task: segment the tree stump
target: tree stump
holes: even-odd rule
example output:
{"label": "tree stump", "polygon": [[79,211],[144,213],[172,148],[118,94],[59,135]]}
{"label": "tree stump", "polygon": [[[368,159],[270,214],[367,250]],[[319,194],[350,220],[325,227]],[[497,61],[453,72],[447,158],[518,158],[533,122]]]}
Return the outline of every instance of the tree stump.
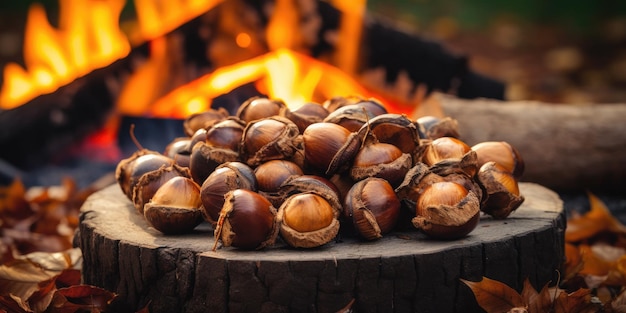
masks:
{"label": "tree stump", "polygon": [[470,312],[480,310],[470,289],[461,282],[460,278],[477,281],[484,276],[503,282],[520,291],[526,278],[538,289],[549,282],[555,283],[564,258],[564,232],[566,220],[561,200],[556,193],[538,184],[522,183],[520,188],[527,201],[506,220],[495,220],[483,215],[477,228],[465,238],[452,241],[438,241],[429,239],[417,231],[394,232],[375,242],[366,242],[356,238],[343,238],[319,248],[310,250],[289,248],[280,243],[260,251],[243,251],[232,248],[223,248],[211,252],[214,241],[211,226],[203,223],[191,235],[165,236],[149,226],[115,184],[93,194],[84,204],[76,240],[84,255],[83,273],[84,283],[101,287],[116,293],[130,310],[137,310],[148,305],[150,312],[334,312],[349,307],[355,312]]}

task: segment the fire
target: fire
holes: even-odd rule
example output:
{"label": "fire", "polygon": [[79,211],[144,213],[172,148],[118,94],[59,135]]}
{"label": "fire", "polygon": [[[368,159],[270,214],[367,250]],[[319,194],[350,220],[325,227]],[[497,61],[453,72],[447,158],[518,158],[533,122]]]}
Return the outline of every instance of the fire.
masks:
{"label": "fire", "polygon": [[266,30],[266,39],[270,51],[263,55],[227,66],[223,66],[208,74],[186,85],[179,87],[153,104],[152,115],[157,116],[183,118],[189,114],[208,109],[211,105],[211,99],[231,91],[244,84],[255,83],[257,90],[271,98],[282,99],[292,110],[309,101],[320,103],[329,98],[344,95],[357,95],[368,98],[377,98],[383,101],[389,110],[398,113],[412,113],[416,106],[391,100],[361,85],[355,77],[363,16],[365,12],[365,1],[336,0],[332,3],[345,14],[339,31],[340,41],[334,60],[338,67],[308,56],[303,48],[305,40],[299,31],[300,24],[297,2],[292,0],[276,0],[273,13]]}
{"label": "fire", "polygon": [[[359,84],[356,72],[363,17],[365,13],[365,0],[332,0],[332,4],[342,12],[343,16],[339,31],[339,42],[331,64],[307,56],[309,40],[301,31],[304,15],[310,21],[313,1],[276,0],[266,31],[265,38],[269,50],[264,54],[230,65],[219,67],[211,73],[173,91],[154,103],[170,88],[162,88],[168,76],[163,69],[171,63],[169,37],[164,35],[194,17],[206,12],[224,0],[134,0],[137,11],[137,22],[125,32],[121,31],[119,19],[125,0],[60,0],[60,21],[58,29],[51,26],[41,5],[33,4],[29,10],[25,36],[24,57],[26,69],[17,64],[8,64],[4,71],[4,84],[0,92],[0,109],[12,109],[39,95],[49,93],[96,69],[106,66],[128,55],[132,46],[149,41],[151,56],[126,83],[117,101],[118,113],[179,118],[210,108],[212,99],[247,83],[254,83],[259,91],[273,98],[283,99],[293,109],[308,101],[321,102],[337,95],[355,95],[378,98],[395,112],[410,111],[415,107],[404,104],[399,106]],[[239,48],[246,48],[260,39],[240,30],[232,40]]]}
{"label": "fire", "polygon": [[190,83],[180,87],[153,104],[155,116],[166,116],[182,118],[192,113],[207,109],[211,104],[210,100],[218,96],[229,92],[239,86],[249,83],[256,82],[257,89],[272,98],[282,99],[293,109],[309,101],[322,101],[337,95],[356,94],[368,97],[376,96],[363,87],[352,77],[338,68],[305,55],[287,49],[281,48],[261,56],[231,65],[222,67]]}
{"label": "fire", "polygon": [[158,37],[168,32],[187,21],[207,11],[223,0],[134,0],[137,11],[137,25],[126,33],[121,30],[119,20],[121,12],[127,0],[59,0],[59,28],[54,28],[48,21],[44,7],[37,3],[31,5],[28,12],[24,38],[24,58],[25,68],[15,63],[9,63],[4,69],[4,82],[0,91],[0,108],[5,109],[15,108],[40,95],[50,93],[80,77],[92,71],[109,65],[115,61],[128,55],[132,44],[139,44]]}
{"label": "fire", "polygon": [[124,0],[60,0],[59,28],[55,29],[48,21],[44,7],[39,4],[34,4],[30,7],[25,30],[24,61],[28,71],[13,62],[4,68],[4,83],[0,92],[0,108],[11,109],[41,94],[49,93],[94,69],[103,67],[128,54],[130,46],[125,36],[119,29],[117,22],[124,4]]}
{"label": "fire", "polygon": [[142,41],[159,37],[169,32],[193,18],[205,12],[224,0],[169,0],[165,1],[153,0],[134,0],[137,11],[137,16],[139,24],[139,30],[138,41]]}

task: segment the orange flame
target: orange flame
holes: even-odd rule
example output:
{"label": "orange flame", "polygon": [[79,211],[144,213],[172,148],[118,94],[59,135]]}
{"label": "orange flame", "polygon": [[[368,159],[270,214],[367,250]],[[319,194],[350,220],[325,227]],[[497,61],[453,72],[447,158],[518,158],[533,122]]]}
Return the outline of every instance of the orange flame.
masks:
{"label": "orange flame", "polygon": [[[300,52],[303,47],[303,39],[299,36],[300,18],[296,0],[276,0],[266,32],[267,44],[271,51],[263,55],[228,66],[222,66],[213,72],[174,90],[153,104],[153,115],[158,116],[183,118],[189,114],[208,109],[212,99],[245,84],[255,82],[258,91],[272,98],[283,100],[290,108],[294,109],[309,101],[320,103],[332,97],[346,95],[355,95],[382,99],[379,94],[360,85],[355,76],[363,17],[365,13],[365,1],[338,0],[332,1],[344,14],[339,32],[340,40],[335,57],[338,67],[320,61]],[[411,113],[416,107],[392,101],[387,98],[384,102],[390,111],[398,113]]]}
{"label": "orange flame", "polygon": [[186,85],[180,87],[154,103],[154,115],[158,116],[185,117],[192,113],[208,109],[213,98],[229,92],[239,86],[253,82],[257,82],[257,89],[267,93],[269,97],[284,100],[293,110],[308,101],[322,101],[337,95],[361,95],[365,97],[371,97],[376,96],[363,87],[353,78],[338,68],[305,55],[286,49],[281,49],[229,66],[222,67]]}
{"label": "orange flame", "polygon": [[158,37],[208,10],[224,0],[134,0],[137,11],[137,27],[128,31],[128,35],[121,31],[119,23],[120,14],[127,0],[59,0],[59,29],[54,28],[48,21],[44,7],[36,3],[29,8],[24,39],[24,61],[26,69],[15,63],[8,63],[4,70],[4,82],[0,91],[0,109],[11,109],[23,104],[39,95],[50,93],[95,69],[102,68],[125,56],[130,52],[131,44],[139,44]]}
{"label": "orange flame", "polygon": [[139,33],[138,37],[140,41],[156,38],[174,30],[175,28],[208,11],[223,0],[178,0],[174,1],[170,0],[165,1],[153,0],[134,0],[137,8],[137,14],[139,25]]}
{"label": "orange flame", "polygon": [[124,4],[124,0],[60,0],[60,17],[59,30],[49,24],[44,8],[39,4],[34,4],[30,7],[25,30],[24,62],[29,71],[14,63],[9,63],[4,70],[4,83],[0,92],[0,108],[9,109],[16,107],[41,94],[49,93],[94,69],[103,67],[128,54],[130,46],[124,34],[119,30],[118,19]]}

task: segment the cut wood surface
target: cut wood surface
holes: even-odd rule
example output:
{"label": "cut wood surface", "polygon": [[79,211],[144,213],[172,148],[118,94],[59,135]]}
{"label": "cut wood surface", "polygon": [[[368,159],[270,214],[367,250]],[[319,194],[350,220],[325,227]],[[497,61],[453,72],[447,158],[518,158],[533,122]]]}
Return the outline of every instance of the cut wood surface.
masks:
{"label": "cut wood surface", "polygon": [[82,208],[80,225],[76,240],[84,255],[83,274],[85,283],[105,288],[118,294],[131,310],[149,305],[150,312],[334,312],[349,306],[356,312],[468,312],[478,308],[472,293],[459,279],[478,281],[484,276],[504,282],[519,290],[526,277],[538,288],[550,281],[555,282],[563,257],[563,236],[566,223],[561,200],[555,192],[536,184],[521,183],[521,191],[527,201],[506,220],[494,220],[484,215],[476,229],[465,238],[452,241],[437,241],[428,239],[417,231],[396,232],[374,242],[365,242],[355,238],[343,238],[316,249],[309,250],[289,248],[280,243],[260,251],[243,251],[232,248],[223,248],[211,252],[214,241],[211,227],[207,224],[200,225],[193,233],[179,236],[165,236],[149,226],[125,197],[117,185],[112,185],[91,195]]}
{"label": "cut wood surface", "polygon": [[438,95],[444,115],[455,118],[459,123],[459,131],[464,141],[471,145],[484,141],[496,140],[509,142],[518,149],[526,163],[526,169],[522,181],[534,182],[555,190],[580,190],[592,189],[604,191],[622,189],[626,178],[626,167],[623,162],[626,158],[626,104],[592,104],[586,105],[552,104],[529,101],[502,101],[482,99],[472,100],[465,100],[446,95]]}

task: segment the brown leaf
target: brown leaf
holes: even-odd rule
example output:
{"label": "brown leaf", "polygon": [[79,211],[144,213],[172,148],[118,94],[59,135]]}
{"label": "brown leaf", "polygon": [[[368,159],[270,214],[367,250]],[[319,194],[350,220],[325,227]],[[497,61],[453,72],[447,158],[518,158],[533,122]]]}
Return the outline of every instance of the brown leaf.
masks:
{"label": "brown leaf", "polygon": [[[0,296],[0,308],[1,306],[0,312],[13,313],[26,313],[33,311],[28,308],[24,308],[28,305],[20,299],[13,296]],[[4,309],[5,311],[1,310]]]}
{"label": "brown leaf", "polygon": [[551,307],[552,301],[549,291],[548,284],[547,284],[542,288],[541,292],[537,292],[534,288],[530,283],[530,282],[527,278],[524,282],[524,286],[521,295],[525,302],[528,306],[528,313],[539,313],[548,312]]}
{"label": "brown leaf", "polygon": [[38,264],[38,265],[47,270],[60,272],[66,269],[75,268],[80,268],[80,261],[82,258],[82,251],[78,248],[73,248],[65,251],[53,253],[40,252],[36,252],[25,255],[24,258],[28,259],[34,263]]}
{"label": "brown leaf", "polygon": [[608,274],[614,263],[603,259],[597,256],[590,246],[585,244],[579,245],[579,249],[581,253],[584,265],[579,273],[582,275],[588,275],[603,276]]}
{"label": "brown leaf", "polygon": [[580,289],[576,291],[571,293],[562,292],[558,294],[554,301],[554,313],[585,313],[598,312],[598,308],[591,303],[591,291],[588,289]]}
{"label": "brown leaf", "polygon": [[25,187],[20,179],[15,179],[10,186],[2,187],[0,185],[0,216],[2,216],[5,223],[8,217],[19,220],[24,218],[32,214],[32,211],[28,203],[25,198],[25,194],[26,192]]}
{"label": "brown leaf", "polygon": [[5,296],[11,294],[22,299],[27,299],[35,292],[39,289],[38,283],[51,279],[57,272],[45,270],[35,263],[27,259],[17,259],[4,265],[0,266],[0,294]]}
{"label": "brown leaf", "polygon": [[589,239],[598,234],[605,231],[622,234],[626,234],[626,227],[612,215],[604,203],[597,197],[591,193],[588,193],[588,197],[590,202],[590,210],[583,215],[578,217],[572,217],[567,222],[567,227],[565,231],[565,238],[566,242],[578,242],[584,240]]}
{"label": "brown leaf", "polygon": [[521,295],[511,287],[501,282],[484,277],[480,282],[474,282],[461,279],[473,292],[479,306],[489,313],[494,312],[506,312],[511,310],[514,308],[524,308],[526,305]]}
{"label": "brown leaf", "polygon": [[42,282],[38,284],[39,289],[29,297],[27,301],[31,309],[36,312],[43,312],[46,310],[50,303],[56,290],[55,281],[56,276],[49,280]]}
{"label": "brown leaf", "polygon": [[572,278],[577,275],[584,266],[583,259],[581,253],[579,249],[576,245],[566,242],[565,245],[565,257],[564,270],[565,276],[563,280],[566,281]]}
{"label": "brown leaf", "polygon": [[94,312],[99,312],[106,311],[108,305],[117,295],[104,289],[93,286],[85,285],[79,285],[58,289],[49,308],[48,312],[53,313],[72,313],[82,309],[88,309]]}

